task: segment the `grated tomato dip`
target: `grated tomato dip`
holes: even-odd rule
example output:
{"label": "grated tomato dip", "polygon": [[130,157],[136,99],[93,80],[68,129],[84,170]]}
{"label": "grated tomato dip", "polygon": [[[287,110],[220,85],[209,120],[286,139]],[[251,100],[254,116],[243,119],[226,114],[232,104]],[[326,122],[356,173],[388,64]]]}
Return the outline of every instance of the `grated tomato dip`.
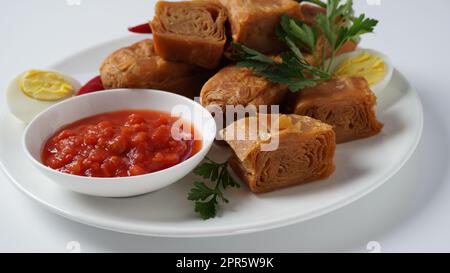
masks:
{"label": "grated tomato dip", "polygon": [[121,177],[141,175],[159,171],[181,163],[197,153],[200,149],[202,140],[194,140],[194,129],[191,125],[189,137],[178,140],[171,136],[172,125],[179,119],[166,113],[149,110],[123,110],[114,112],[97,115],[83,119],[68,125],[58,131],[45,143],[42,154],[42,162],[47,166],[58,171],[75,175],[93,177]]}

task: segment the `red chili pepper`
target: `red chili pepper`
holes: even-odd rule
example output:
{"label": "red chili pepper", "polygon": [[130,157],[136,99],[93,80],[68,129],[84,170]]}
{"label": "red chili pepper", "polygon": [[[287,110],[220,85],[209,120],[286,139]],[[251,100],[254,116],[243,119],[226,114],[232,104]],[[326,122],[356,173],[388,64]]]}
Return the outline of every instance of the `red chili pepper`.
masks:
{"label": "red chili pepper", "polygon": [[139,26],[129,27],[128,29],[130,32],[142,34],[151,34],[152,32],[152,31],[151,27],[149,23],[144,23],[146,24],[137,25]]}
{"label": "red chili pepper", "polygon": [[89,81],[82,87],[80,89],[77,94],[77,96],[85,94],[94,92],[99,91],[105,90],[101,78],[101,76],[97,76]]}

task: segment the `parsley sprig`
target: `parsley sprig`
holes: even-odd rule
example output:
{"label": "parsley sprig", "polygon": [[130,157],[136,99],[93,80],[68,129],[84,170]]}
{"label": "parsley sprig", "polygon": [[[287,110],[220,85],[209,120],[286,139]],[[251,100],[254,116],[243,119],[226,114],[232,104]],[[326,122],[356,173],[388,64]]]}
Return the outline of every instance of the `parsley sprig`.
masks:
{"label": "parsley sprig", "polygon": [[316,82],[320,80],[326,80],[330,78],[328,74],[324,73],[315,67],[308,64],[300,50],[292,41],[288,41],[288,44],[292,51],[280,53],[281,61],[279,62],[241,44],[234,44],[234,47],[238,53],[238,57],[241,61],[236,64],[240,67],[252,68],[255,74],[276,83],[287,85],[290,90],[294,92],[298,91],[307,87],[311,87],[315,86]]}
{"label": "parsley sprig", "polygon": [[[319,0],[304,0],[326,8],[326,14],[321,13],[317,14],[316,24],[312,26],[286,15],[282,16],[280,24],[276,31],[277,37],[288,46],[289,51],[282,53],[280,63],[259,52],[239,44],[234,45],[239,66],[252,68],[257,75],[264,77],[273,82],[288,85],[290,90],[294,92],[298,91],[306,87],[312,87],[319,81],[331,79],[332,75],[331,68],[337,54],[344,44],[351,40],[359,43],[361,35],[373,32],[375,27],[379,22],[374,19],[366,18],[364,13],[355,18],[353,7],[353,0],[347,0],[343,3],[339,0],[328,0],[327,3]],[[311,53],[318,59],[319,67],[314,67],[308,64],[301,50]],[[321,34],[325,40],[326,44],[319,45]],[[326,60],[329,55],[332,57]]]}
{"label": "parsley sprig", "polygon": [[[279,38],[285,41],[290,40],[302,48],[321,58],[321,65],[320,69],[325,73],[329,74],[337,52],[341,49],[344,44],[351,40],[358,43],[361,35],[368,33],[372,33],[378,22],[374,19],[366,18],[364,13],[355,18],[355,13],[353,7],[353,0],[347,0],[343,3],[339,0],[330,0],[326,3],[316,0],[306,0],[310,2],[326,7],[326,14],[318,13],[316,23],[313,27],[303,22],[294,19],[286,15],[282,17],[280,25],[277,30],[277,34]],[[319,33],[323,34],[328,48],[331,50],[331,56],[327,63],[326,60],[328,54],[325,50],[325,46],[319,47],[318,43],[319,39]]]}
{"label": "parsley sprig", "polygon": [[217,163],[208,158],[206,158],[204,163],[199,165],[194,171],[194,174],[210,181],[216,185],[211,188],[203,182],[198,181],[194,183],[194,186],[188,194],[188,200],[195,201],[195,211],[205,220],[216,217],[217,209],[220,200],[224,203],[229,203],[229,200],[224,195],[223,190],[225,190],[229,187],[236,188],[240,188],[240,185],[232,177],[228,171],[228,161],[221,163]]}

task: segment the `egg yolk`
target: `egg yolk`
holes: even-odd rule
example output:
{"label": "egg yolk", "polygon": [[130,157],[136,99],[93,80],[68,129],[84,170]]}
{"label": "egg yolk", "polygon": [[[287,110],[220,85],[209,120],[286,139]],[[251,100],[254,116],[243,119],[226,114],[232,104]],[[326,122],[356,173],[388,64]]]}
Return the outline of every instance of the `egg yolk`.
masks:
{"label": "egg yolk", "polygon": [[364,77],[368,82],[371,87],[375,85],[381,81],[386,75],[386,65],[383,59],[378,56],[372,55],[366,52],[365,52],[357,56],[347,59],[340,63],[337,68],[335,72],[335,76],[349,76]]}
{"label": "egg yolk", "polygon": [[54,101],[62,99],[70,95],[73,91],[73,87],[69,82],[65,80],[63,76],[57,73],[48,71],[36,70],[31,70],[23,74],[23,75],[20,79],[20,87],[23,93],[30,97],[34,99],[46,101]]}

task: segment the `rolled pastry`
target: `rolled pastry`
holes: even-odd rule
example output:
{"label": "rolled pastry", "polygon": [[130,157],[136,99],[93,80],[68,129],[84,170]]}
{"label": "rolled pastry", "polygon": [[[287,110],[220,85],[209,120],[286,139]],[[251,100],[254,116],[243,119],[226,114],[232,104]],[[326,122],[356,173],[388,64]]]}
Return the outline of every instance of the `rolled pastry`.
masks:
{"label": "rolled pastry", "polygon": [[231,27],[233,41],[267,54],[272,53],[278,53],[284,49],[284,45],[276,36],[275,31],[280,22],[281,16],[286,14],[298,19],[302,19],[302,16],[299,4],[293,0],[218,0],[226,8]]}
{"label": "rolled pastry", "polygon": [[287,86],[274,83],[262,77],[254,75],[251,69],[239,67],[232,65],[222,69],[205,83],[201,91],[200,98],[201,104],[205,107],[217,105],[224,111],[227,105],[237,106],[238,105],[246,106],[251,105],[257,106],[264,105],[278,105],[283,99],[288,90]]}
{"label": "rolled pastry", "polygon": [[217,67],[222,57],[226,40],[225,23],[227,18],[224,8],[211,2],[203,1],[169,2],[161,1],[156,4],[156,14],[152,21],[151,25],[153,32],[153,37],[157,54],[163,58],[169,60],[198,65],[202,67],[211,69]]}
{"label": "rolled pastry", "polygon": [[152,40],[148,39],[118,50],[105,59],[100,69],[102,81],[105,87],[110,89],[121,88],[147,88],[164,90],[176,93],[192,98],[198,95],[202,86],[212,73],[193,65],[184,64],[165,60],[156,54]]}
{"label": "rolled pastry", "polygon": [[354,77],[339,77],[329,81],[322,82],[312,88],[305,89],[293,95],[293,113],[308,116],[322,121],[333,126],[336,136],[337,143],[342,143],[358,139],[372,136],[378,134],[384,126],[377,120],[375,111],[376,97],[370,89],[367,82],[364,78]]}
{"label": "rolled pastry", "polygon": [[[249,124],[253,118],[260,120],[263,115],[242,119],[237,121],[223,130],[223,134],[234,153],[229,162],[234,171],[248,186],[253,193],[264,193],[291,186],[326,178],[334,172],[334,164],[333,160],[336,146],[335,139],[335,134],[331,126],[309,117],[294,115],[269,115],[266,120],[275,120],[278,128],[274,129],[271,125],[272,121],[266,122],[269,126],[258,126],[257,138],[250,128]],[[264,149],[263,145],[275,140],[278,139],[278,146],[274,149]],[[245,138],[237,139],[235,132],[245,132]]]}

